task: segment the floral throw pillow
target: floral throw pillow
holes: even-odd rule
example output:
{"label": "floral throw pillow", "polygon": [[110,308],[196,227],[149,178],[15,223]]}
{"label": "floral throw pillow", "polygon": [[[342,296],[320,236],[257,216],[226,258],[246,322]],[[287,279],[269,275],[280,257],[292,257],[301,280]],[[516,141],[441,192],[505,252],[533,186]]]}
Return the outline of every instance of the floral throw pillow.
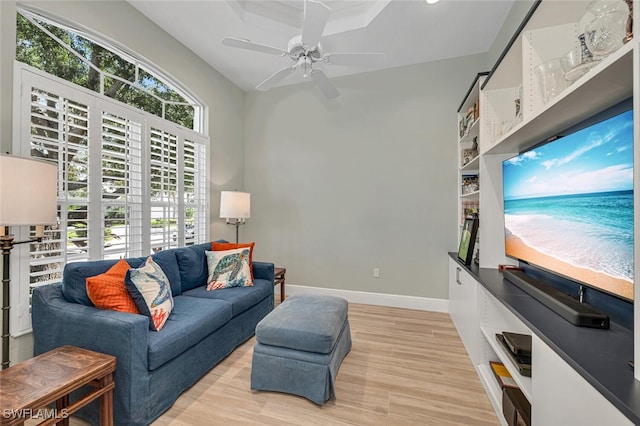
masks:
{"label": "floral throw pillow", "polygon": [[127,288],[140,312],[150,318],[150,330],[158,331],[163,327],[173,308],[174,304],[171,292],[170,284],[165,274],[159,265],[153,261],[152,257],[148,257],[144,264],[140,267],[136,269],[132,268],[127,273],[125,280]]}
{"label": "floral throw pillow", "polygon": [[249,264],[250,248],[238,248],[238,249],[219,251],[205,251],[207,260],[208,267],[207,290],[213,290],[232,287],[236,287],[253,286]]}

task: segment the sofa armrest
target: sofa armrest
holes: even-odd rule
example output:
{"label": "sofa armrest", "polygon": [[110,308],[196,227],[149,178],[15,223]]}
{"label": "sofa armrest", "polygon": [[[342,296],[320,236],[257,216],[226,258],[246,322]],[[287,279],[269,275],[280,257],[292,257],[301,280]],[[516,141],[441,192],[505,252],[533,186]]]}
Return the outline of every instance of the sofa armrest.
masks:
{"label": "sofa armrest", "polygon": [[268,262],[252,261],[253,269],[253,274],[254,278],[259,279],[264,279],[269,281],[273,283],[274,281],[274,264]]}
{"label": "sofa armrest", "polygon": [[116,396],[116,406],[134,411],[137,406],[139,395],[147,395],[148,357],[149,320],[146,316],[99,309],[93,307],[67,301],[62,294],[61,283],[34,288],[32,299],[32,322],[35,356],[63,345],[71,345],[115,356],[116,360],[115,380],[117,384],[116,394],[128,395],[128,400],[122,401]]}
{"label": "sofa armrest", "polygon": [[[124,347],[129,351],[140,347],[140,354],[131,351],[126,358],[142,360],[146,370],[147,347],[149,330],[148,318],[142,315],[137,315],[101,309],[67,301],[62,294],[60,283],[35,288],[32,297],[32,319],[34,338],[34,349],[37,354],[42,353],[62,345],[73,345],[100,352],[115,355],[113,352]],[[123,345],[122,342],[130,342],[133,344]],[[133,357],[141,354],[141,358]]]}

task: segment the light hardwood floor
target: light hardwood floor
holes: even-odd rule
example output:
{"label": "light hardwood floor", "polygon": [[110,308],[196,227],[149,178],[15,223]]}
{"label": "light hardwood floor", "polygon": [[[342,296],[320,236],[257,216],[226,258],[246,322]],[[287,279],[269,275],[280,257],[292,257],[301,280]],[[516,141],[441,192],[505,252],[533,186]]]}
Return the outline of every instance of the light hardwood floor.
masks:
{"label": "light hardwood floor", "polygon": [[238,348],[177,400],[173,407],[154,422],[153,426],[215,424],[322,425],[495,425],[499,423],[452,322],[447,314],[355,304],[349,304],[349,313],[353,346],[341,366],[336,382],[336,400],[328,402],[321,407],[301,397],[271,392],[255,392],[250,390],[250,378],[253,338]]}
{"label": "light hardwood floor", "polygon": [[[321,407],[301,397],[273,392],[255,392],[250,390],[251,359],[254,337],[242,345],[181,396],[171,408],[152,424],[153,426],[202,425],[409,425],[442,426],[500,425],[452,322],[448,314],[356,304],[349,304],[349,317],[353,346],[340,368],[336,383],[337,398]],[[71,426],[83,426],[88,424],[76,418],[71,418]]]}

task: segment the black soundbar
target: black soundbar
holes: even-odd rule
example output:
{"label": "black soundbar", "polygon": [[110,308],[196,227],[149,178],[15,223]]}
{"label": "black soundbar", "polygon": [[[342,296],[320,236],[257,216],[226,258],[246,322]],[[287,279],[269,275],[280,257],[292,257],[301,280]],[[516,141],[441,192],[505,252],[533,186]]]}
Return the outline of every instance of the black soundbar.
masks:
{"label": "black soundbar", "polygon": [[597,311],[589,306],[558,290],[518,270],[504,270],[503,277],[524,291],[571,323],[577,326],[604,329],[609,329],[609,317]]}

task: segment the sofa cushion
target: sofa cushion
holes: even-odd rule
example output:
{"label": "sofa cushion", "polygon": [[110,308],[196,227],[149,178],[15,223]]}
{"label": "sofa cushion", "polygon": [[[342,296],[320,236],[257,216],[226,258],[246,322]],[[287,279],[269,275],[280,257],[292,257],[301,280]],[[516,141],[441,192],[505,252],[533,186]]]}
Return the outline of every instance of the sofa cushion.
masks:
{"label": "sofa cushion", "polygon": [[204,243],[186,247],[175,251],[181,282],[181,290],[185,291],[205,285],[208,273],[207,262],[205,254],[205,250],[211,250],[211,243]]}
{"label": "sofa cushion", "polygon": [[[117,263],[117,260],[97,260],[99,261],[76,262],[72,262],[65,265],[63,272],[63,278],[61,287],[63,295],[67,301],[88,306],[94,306],[88,296],[86,288],[86,278],[104,273]],[[126,259],[131,267],[137,267],[145,260],[136,258],[134,259]]]}
{"label": "sofa cushion", "polygon": [[163,250],[152,255],[153,260],[160,266],[168,279],[171,286],[171,290],[172,296],[177,296],[181,294],[181,278],[178,266],[176,255],[181,249],[171,249],[169,250]]}
{"label": "sofa cushion", "polygon": [[128,290],[132,296],[136,305],[142,314],[147,316],[150,320],[149,325],[151,330],[157,331],[161,330],[170,315],[174,305],[169,281],[162,269],[150,256],[144,264],[139,268],[130,268],[126,275],[125,282]]}
{"label": "sofa cushion", "polygon": [[[181,295],[181,278],[178,266],[176,255],[181,249],[169,249],[160,251],[151,255],[155,263],[157,263],[162,269],[168,279],[171,286],[171,291],[173,296]],[[130,263],[132,267],[137,267],[145,263],[148,256],[144,256],[136,258],[131,258],[125,259]]]}
{"label": "sofa cushion", "polygon": [[[119,261],[117,260],[95,260],[97,261],[77,262],[73,262],[66,264],[63,271],[62,290],[64,296],[68,301],[82,304],[88,306],[93,306],[86,289],[86,278],[104,273]],[[175,253],[182,250],[165,250],[154,254],[152,257],[157,264],[162,268],[170,282],[173,296],[181,294],[181,278]],[[132,268],[136,268],[143,264],[147,257],[129,258],[125,259]],[[210,249],[210,242],[203,245]],[[206,279],[206,272],[205,277],[202,281],[203,284]]]}
{"label": "sofa cushion", "polygon": [[208,267],[207,290],[215,290],[225,288],[251,286],[253,285],[249,263],[249,256],[250,250],[247,248],[238,248],[238,249],[219,251],[205,251]]}
{"label": "sofa cushion", "polygon": [[125,283],[125,276],[130,267],[126,260],[121,259],[107,271],[99,275],[86,278],[86,287],[88,296],[94,305],[99,309],[103,309],[136,314],[140,313],[133,299],[127,290]]}
{"label": "sofa cushion", "polygon": [[182,353],[228,322],[232,317],[231,304],[222,300],[209,300],[183,296],[175,297],[173,311],[161,331],[157,333],[149,333],[148,356],[149,370],[155,370]]}
{"label": "sofa cushion", "polygon": [[267,297],[272,297],[273,283],[267,280],[259,279],[255,279],[253,287],[237,287],[229,288],[213,291],[207,291],[206,286],[202,286],[185,292],[183,292],[183,296],[208,299],[217,299],[226,301],[231,304],[232,314],[235,317],[258,303]]}

